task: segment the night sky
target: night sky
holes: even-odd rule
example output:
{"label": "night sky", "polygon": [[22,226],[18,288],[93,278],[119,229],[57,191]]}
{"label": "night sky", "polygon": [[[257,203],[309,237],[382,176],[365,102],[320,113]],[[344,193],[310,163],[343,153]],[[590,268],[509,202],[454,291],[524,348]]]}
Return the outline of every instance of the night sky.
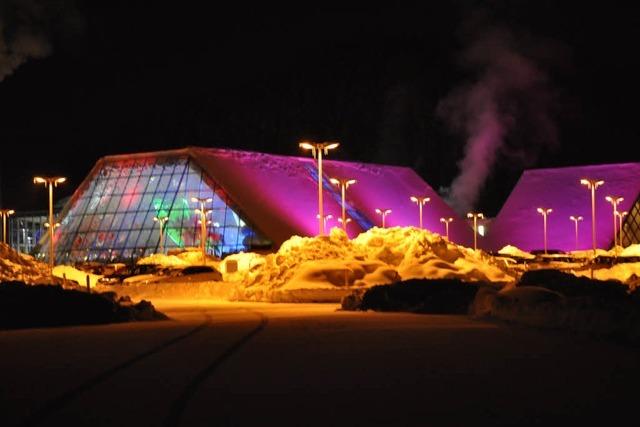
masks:
{"label": "night sky", "polygon": [[[524,168],[601,163],[638,161],[640,74],[639,64],[640,14],[616,2],[502,1],[423,2],[418,6],[347,9],[326,3],[314,7],[222,5],[199,7],[190,2],[109,2],[1,0],[0,7],[0,121],[2,206],[22,210],[47,208],[46,190],[31,183],[34,174],[61,174],[70,178],[56,193],[56,198],[70,195],[100,156],[175,148],[191,145],[237,148],[292,155],[299,154],[297,142],[305,138],[340,141],[342,145],[330,158],[411,166],[436,190],[449,186],[457,175],[468,139],[496,117],[499,140],[492,144],[493,160],[482,155],[473,161],[486,163],[486,181],[480,178],[476,208],[495,216]],[[490,119],[478,124],[477,117]]]}

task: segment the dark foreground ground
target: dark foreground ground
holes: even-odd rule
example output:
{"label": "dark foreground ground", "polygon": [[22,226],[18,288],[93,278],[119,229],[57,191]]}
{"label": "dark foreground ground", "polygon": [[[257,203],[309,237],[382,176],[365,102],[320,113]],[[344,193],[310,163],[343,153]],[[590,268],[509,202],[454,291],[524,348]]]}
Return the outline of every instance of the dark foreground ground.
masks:
{"label": "dark foreground ground", "polygon": [[556,425],[577,422],[622,425],[622,421],[636,419],[637,386],[640,382],[640,355],[637,350],[570,334],[471,320],[463,315],[422,315],[402,313],[336,312],[337,305],[249,304],[187,304],[153,301],[172,320],[58,328],[0,331],[0,425],[174,426],[215,425],[494,425]]}

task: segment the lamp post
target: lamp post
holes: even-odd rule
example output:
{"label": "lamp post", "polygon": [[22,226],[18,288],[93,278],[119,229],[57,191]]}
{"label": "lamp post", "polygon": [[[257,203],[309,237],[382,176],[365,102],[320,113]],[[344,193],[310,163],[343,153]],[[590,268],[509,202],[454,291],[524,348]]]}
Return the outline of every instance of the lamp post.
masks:
{"label": "lamp post", "polygon": [[205,203],[210,203],[214,200],[210,198],[191,197],[191,201],[195,203],[199,203],[200,208],[195,209],[195,214],[200,214],[201,236],[200,242],[203,264],[206,264],[206,228],[207,222],[206,215],[212,212],[212,209],[205,209]]}
{"label": "lamp post", "polygon": [[584,178],[580,180],[580,184],[585,185],[591,192],[591,204],[592,216],[591,220],[592,224],[592,236],[593,252],[595,257],[596,251],[596,246],[595,217],[595,191],[599,186],[604,184],[604,180],[600,180]]}
{"label": "lamp post", "polygon": [[383,209],[380,209],[376,208],[375,211],[377,214],[381,215],[382,219],[382,228],[385,228],[386,226],[386,216],[391,213],[392,213],[392,210],[387,208]]}
{"label": "lamp post", "polygon": [[583,217],[581,216],[570,216],[569,219],[574,222],[575,226],[575,249],[577,252],[578,248],[578,223],[583,220]]}
{"label": "lamp post", "polygon": [[11,209],[0,209],[0,215],[2,216],[3,226],[3,243],[7,243],[6,235],[7,233],[6,222],[8,217],[13,214],[15,213],[15,211]]}
{"label": "lamp post", "polygon": [[411,195],[410,200],[418,205],[419,209],[419,226],[422,230],[423,226],[423,207],[426,203],[430,201],[430,197],[424,197],[412,196]]}
{"label": "lamp post", "polygon": [[446,218],[442,217],[444,218],[440,218],[440,222],[444,223],[445,224],[446,238],[448,242],[449,240],[449,223],[453,221],[453,218],[449,217],[450,218]]}
{"label": "lamp post", "polygon": [[617,239],[617,205],[625,199],[623,197],[615,196],[606,196],[604,199],[612,204],[613,212],[613,223],[614,245],[614,251],[618,252],[617,251],[618,242]]}
{"label": "lamp post", "polygon": [[[331,214],[326,214],[328,215],[324,215],[322,219],[323,227],[325,230],[327,226],[327,221],[333,218],[333,215]],[[320,218],[320,216],[321,215],[317,214],[317,218]]]}
{"label": "lamp post", "polygon": [[[53,187],[57,187],[58,184],[62,184],[66,181],[66,177],[38,177],[33,177],[33,182],[36,184],[42,184],[49,189],[49,224],[54,224],[53,215]],[[50,247],[49,260],[50,268],[53,269],[54,263],[54,243],[53,234],[55,226],[53,227],[49,227]]]}
{"label": "lamp post", "polygon": [[167,216],[158,217],[154,216],[153,218],[154,222],[157,222],[159,226],[160,237],[159,242],[159,251],[160,253],[164,253],[164,228],[166,223],[169,219],[169,217]]}
{"label": "lamp post", "polygon": [[544,250],[545,256],[547,253],[547,217],[553,210],[550,208],[539,208],[541,207],[537,208],[537,212],[541,214],[543,217],[543,232]]}
{"label": "lamp post", "polygon": [[319,235],[324,235],[323,193],[322,188],[322,181],[323,177],[322,166],[322,160],[323,152],[326,157],[329,150],[337,148],[339,146],[339,142],[324,142],[318,143],[305,141],[299,143],[299,147],[306,150],[311,150],[313,157],[317,159],[318,177],[318,201],[319,223]]}
{"label": "lamp post", "polygon": [[622,212],[617,212],[619,228],[620,230],[620,239],[619,237],[620,242],[620,246],[623,246],[623,223],[624,217],[628,214],[627,210]]}
{"label": "lamp post", "polygon": [[345,232],[347,231],[347,225],[351,222],[352,222],[351,218],[346,218],[345,222],[344,220],[343,222],[342,218],[338,218],[338,222],[341,223]]}
{"label": "lamp post", "polygon": [[341,191],[341,221],[339,221],[342,225],[345,232],[346,232],[346,223],[347,225],[346,216],[345,199],[346,191],[350,185],[356,184],[357,180],[353,179],[347,179],[331,178],[330,181],[331,183],[340,187]]}
{"label": "lamp post", "polygon": [[474,250],[477,250],[477,220],[479,219],[483,219],[484,217],[482,213],[475,213],[471,212],[467,214],[467,218],[472,218],[473,220],[474,240]]}

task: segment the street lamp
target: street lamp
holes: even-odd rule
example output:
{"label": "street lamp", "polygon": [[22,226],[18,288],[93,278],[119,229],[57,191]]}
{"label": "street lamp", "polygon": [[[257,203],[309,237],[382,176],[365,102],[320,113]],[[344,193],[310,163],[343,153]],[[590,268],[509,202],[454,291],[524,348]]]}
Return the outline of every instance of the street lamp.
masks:
{"label": "street lamp", "polygon": [[477,213],[469,212],[471,213],[467,213],[467,218],[472,218],[473,220],[474,240],[474,250],[477,250],[477,220],[479,219],[483,219],[484,217],[482,213]]}
{"label": "street lamp", "polygon": [[338,222],[341,224],[342,224],[344,230],[346,233],[347,227],[347,225],[351,222],[352,222],[351,218],[346,218],[345,222],[344,220],[343,222],[342,218],[338,218]]}
{"label": "street lamp", "polygon": [[440,218],[440,222],[444,223],[445,224],[446,236],[447,241],[449,241],[449,223],[453,221],[453,218],[449,217],[450,218],[446,218],[442,217],[444,218]]}
{"label": "street lamp", "polygon": [[377,214],[381,215],[382,219],[382,228],[385,228],[386,220],[386,216],[391,213],[392,213],[392,210],[387,208],[383,209],[380,209],[376,208],[375,211]]}
{"label": "street lamp", "polygon": [[410,200],[418,205],[419,209],[419,226],[422,230],[423,226],[423,207],[426,203],[430,201],[430,197],[422,197],[412,196],[411,195]]}
{"label": "street lamp", "polygon": [[[324,227],[326,230],[327,222],[327,221],[333,218],[333,215],[331,214],[326,214],[328,215],[324,215],[322,221],[323,225],[323,229]],[[321,215],[317,214],[317,218],[320,218],[320,216]]]}
{"label": "street lamp", "polygon": [[7,233],[6,222],[8,217],[13,214],[15,213],[15,211],[11,209],[0,209],[0,215],[2,216],[3,224],[3,243],[7,243],[6,235]]}
{"label": "street lamp", "polygon": [[[53,215],[53,187],[57,187],[58,184],[62,184],[66,181],[66,177],[34,177],[32,181],[36,184],[42,184],[49,189],[49,219],[48,224],[54,224]],[[53,269],[54,263],[54,244],[53,233],[55,226],[53,227],[49,227],[50,247],[49,262],[51,270]]]}
{"label": "street lamp", "polygon": [[319,235],[324,235],[324,227],[323,201],[322,182],[323,177],[322,166],[322,155],[328,155],[329,150],[337,148],[340,144],[337,142],[324,142],[318,143],[305,141],[299,143],[299,147],[306,150],[311,150],[313,157],[317,159],[318,177],[318,201],[319,223]]}
{"label": "street lamp", "polygon": [[624,217],[629,213],[626,211],[622,211],[624,212],[617,212],[619,226],[620,232],[620,246],[623,246],[623,221]]}
{"label": "street lamp", "polygon": [[569,219],[574,222],[575,226],[575,249],[577,252],[578,248],[578,223],[583,220],[583,217],[581,216],[570,216]]}
{"label": "street lamp", "polygon": [[592,179],[584,178],[580,180],[580,184],[585,185],[591,192],[591,204],[592,216],[591,220],[592,224],[592,234],[593,252],[595,257],[596,251],[596,243],[595,220],[595,191],[597,187],[604,184],[604,180],[598,180]]}
{"label": "street lamp", "polygon": [[157,222],[159,226],[160,237],[159,244],[159,251],[160,253],[164,253],[164,230],[166,222],[170,219],[169,218],[168,216],[156,217],[155,215],[153,218],[154,222]]}
{"label": "street lamp", "polygon": [[346,232],[346,226],[347,222],[346,220],[345,197],[346,191],[350,185],[356,184],[357,180],[353,179],[348,179],[330,178],[330,181],[332,184],[340,186],[341,192],[341,206],[342,210],[341,214],[341,221],[339,221],[342,225],[345,232]]}
{"label": "street lamp", "polygon": [[553,210],[550,208],[540,208],[540,207],[536,209],[538,213],[542,214],[543,218],[543,234],[544,246],[544,250],[545,256],[547,253],[547,217]]}
{"label": "street lamp", "polygon": [[614,245],[614,249],[617,253],[617,248],[618,244],[617,239],[617,205],[625,199],[623,197],[615,196],[606,196],[604,199],[612,204],[613,212],[613,223]]}
{"label": "street lamp", "polygon": [[207,220],[206,218],[207,214],[211,213],[213,209],[205,209],[205,203],[211,203],[214,199],[210,197],[208,198],[192,197],[191,201],[195,203],[199,203],[200,208],[195,209],[195,214],[200,214],[201,236],[200,242],[203,264],[206,264],[206,249],[205,245],[206,241],[206,232]]}

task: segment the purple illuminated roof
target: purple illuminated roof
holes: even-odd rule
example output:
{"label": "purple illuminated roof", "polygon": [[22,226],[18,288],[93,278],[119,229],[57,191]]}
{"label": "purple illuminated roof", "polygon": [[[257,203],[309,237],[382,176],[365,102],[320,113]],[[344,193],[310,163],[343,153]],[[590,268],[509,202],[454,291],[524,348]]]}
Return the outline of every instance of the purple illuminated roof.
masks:
{"label": "purple illuminated roof", "polygon": [[[317,172],[315,160],[311,157],[293,157],[224,149],[191,147],[186,150],[194,159],[229,195],[255,226],[278,245],[293,235],[314,236],[318,232],[317,208]],[[418,206],[409,200],[411,195],[431,197],[431,201],[425,206],[423,215],[425,228],[444,235],[444,226],[440,221],[441,217],[455,217],[449,228],[451,241],[468,245],[472,239],[471,230],[438,195],[435,191],[410,168],[402,167],[328,160],[324,160],[324,213],[333,215],[334,219],[328,223],[328,228],[339,225],[337,221],[341,211],[339,189],[328,182],[330,177],[357,179],[357,183],[347,190],[347,216],[353,220],[348,226],[348,232],[352,237],[374,225],[380,225],[380,217],[375,212],[375,208],[391,208],[393,212],[386,218],[386,226],[419,226]]]}
{"label": "purple illuminated roof", "polygon": [[581,216],[585,219],[579,223],[578,249],[592,249],[591,216],[591,194],[587,187],[579,183],[582,178],[605,180],[604,184],[596,189],[595,195],[596,217],[596,246],[605,250],[613,245],[613,222],[612,205],[604,199],[607,195],[624,197],[624,201],[617,206],[619,211],[628,211],[640,195],[640,163],[617,164],[530,170],[525,171],[499,213],[491,225],[486,243],[489,250],[497,250],[509,243],[527,251],[543,248],[543,217],[537,211],[537,207],[552,208],[553,212],[549,214],[547,227],[548,249],[575,250],[575,227],[569,216]]}

